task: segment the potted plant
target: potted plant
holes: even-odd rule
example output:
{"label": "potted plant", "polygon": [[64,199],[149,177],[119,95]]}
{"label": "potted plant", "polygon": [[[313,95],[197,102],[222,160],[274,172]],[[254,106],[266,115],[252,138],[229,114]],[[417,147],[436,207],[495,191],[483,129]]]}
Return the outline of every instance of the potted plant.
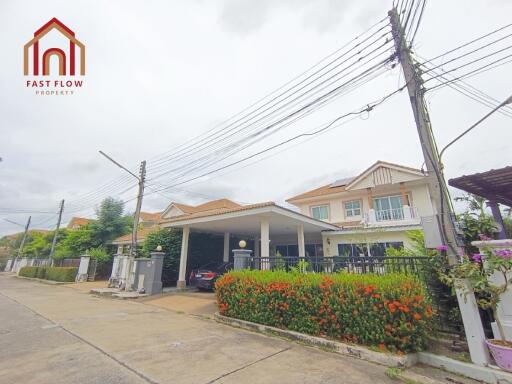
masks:
{"label": "potted plant", "polygon": [[487,345],[498,366],[503,369],[512,372],[512,341],[507,340],[500,318],[497,312],[497,308],[502,295],[508,290],[512,279],[511,273],[512,269],[512,250],[504,249],[492,249],[488,247],[482,247],[480,253],[474,254],[470,257],[464,256],[461,263],[452,268],[449,275],[444,276],[444,280],[448,283],[457,286],[461,279],[467,279],[471,287],[477,298],[478,305],[483,309],[491,309],[499,332],[498,338],[486,340]]}

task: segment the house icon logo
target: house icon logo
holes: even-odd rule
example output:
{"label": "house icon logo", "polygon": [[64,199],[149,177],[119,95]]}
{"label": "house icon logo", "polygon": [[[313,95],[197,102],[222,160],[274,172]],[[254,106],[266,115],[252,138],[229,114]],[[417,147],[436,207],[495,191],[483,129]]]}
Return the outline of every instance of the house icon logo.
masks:
{"label": "house icon logo", "polygon": [[[50,76],[51,73],[56,72],[56,68],[51,68],[51,65],[55,66],[58,62],[58,76],[68,76],[85,75],[85,45],[76,38],[73,31],[56,18],[53,18],[34,33],[34,37],[24,45],[24,75],[27,76]],[[45,36],[55,29],[65,37],[66,43],[62,43],[60,47],[49,47],[40,52],[40,43]],[[79,51],[79,61],[77,58],[77,46]],[[57,57],[57,61],[51,59]]]}

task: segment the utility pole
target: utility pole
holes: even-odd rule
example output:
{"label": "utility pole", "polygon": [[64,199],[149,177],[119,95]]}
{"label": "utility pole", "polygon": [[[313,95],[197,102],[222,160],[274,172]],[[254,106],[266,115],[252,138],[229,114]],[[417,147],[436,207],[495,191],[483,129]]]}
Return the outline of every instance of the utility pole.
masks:
{"label": "utility pole", "polygon": [[125,290],[128,291],[130,290],[130,280],[131,272],[134,260],[137,254],[137,236],[138,226],[140,214],[144,192],[144,187],[146,172],[146,160],[142,161],[139,170],[139,174],[138,176],[108,155],[101,150],[98,152],[119,167],[127,172],[131,175],[138,180],[138,191],[136,209],[134,215],[134,220],[133,224],[130,254],[128,258],[127,265],[127,273],[125,286]]}
{"label": "utility pole", "polygon": [[144,186],[146,170],[146,161],[142,161],[140,167],[138,181],[139,179],[138,187],[138,191],[136,209],[134,215],[134,220],[132,234],[131,252],[131,256],[134,257],[137,255],[137,233],[140,214],[142,203],[143,196],[144,192]]}
{"label": "utility pole", "polygon": [[55,248],[58,234],[60,227],[64,205],[64,199],[63,199],[60,204],[59,215],[57,224],[52,243],[50,254],[50,258],[52,265],[53,263],[53,257],[55,252]]}
{"label": "utility pole", "polygon": [[20,258],[22,254],[24,246],[28,232],[31,220],[31,216],[29,216],[27,223],[25,227],[24,233],[18,250],[17,257],[18,258]]}
{"label": "utility pole", "polygon": [[[443,244],[448,246],[447,253],[448,262],[452,265],[459,263],[461,249],[455,227],[450,198],[440,163],[439,153],[436,146],[424,97],[424,90],[422,77],[412,57],[407,44],[405,33],[400,21],[397,9],[393,8],[388,14],[390,18],[395,47],[404,75],[413,112],[427,170],[427,180],[432,201],[435,208],[440,238]],[[485,343],[485,337],[476,300],[466,281],[461,281],[456,290],[457,297],[472,361],[476,364],[487,365],[490,361],[489,353]]]}

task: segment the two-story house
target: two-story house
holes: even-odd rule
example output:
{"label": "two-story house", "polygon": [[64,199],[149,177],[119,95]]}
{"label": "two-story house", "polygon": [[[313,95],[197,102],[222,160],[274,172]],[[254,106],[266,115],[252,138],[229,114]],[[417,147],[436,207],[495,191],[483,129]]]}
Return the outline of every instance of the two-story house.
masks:
{"label": "two-story house", "polygon": [[434,215],[435,211],[430,196],[425,174],[421,170],[386,162],[378,161],[359,175],[337,180],[330,184],[302,193],[287,200],[287,202],[298,207],[301,213],[339,226],[339,230],[322,232],[324,256],[353,256],[360,255],[383,256],[387,247],[398,248],[409,245],[406,231],[414,229],[421,229],[420,222],[422,217]]}

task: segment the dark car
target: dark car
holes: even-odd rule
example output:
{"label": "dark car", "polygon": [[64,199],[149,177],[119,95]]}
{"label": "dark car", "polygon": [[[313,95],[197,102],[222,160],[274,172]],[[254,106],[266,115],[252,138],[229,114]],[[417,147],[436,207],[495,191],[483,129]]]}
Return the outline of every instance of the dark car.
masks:
{"label": "dark car", "polygon": [[216,280],[225,273],[233,268],[233,264],[225,262],[221,264],[208,264],[196,270],[192,270],[190,275],[189,282],[190,286],[198,288],[200,290],[213,290]]}

